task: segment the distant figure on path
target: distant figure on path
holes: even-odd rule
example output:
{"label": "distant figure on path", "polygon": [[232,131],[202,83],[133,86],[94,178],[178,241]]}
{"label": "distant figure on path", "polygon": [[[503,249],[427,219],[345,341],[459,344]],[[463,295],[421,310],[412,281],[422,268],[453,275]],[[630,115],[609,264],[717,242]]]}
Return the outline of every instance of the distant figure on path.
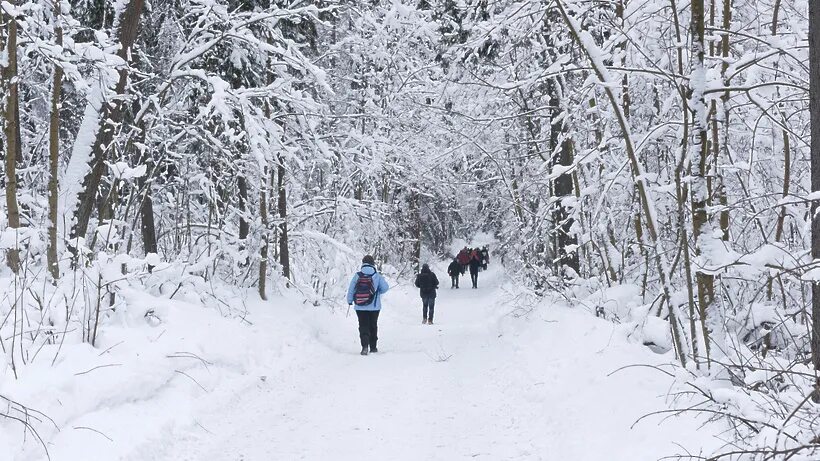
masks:
{"label": "distant figure on path", "polygon": [[489,263],[489,252],[488,247],[486,244],[480,251],[482,263],[482,266],[483,270],[486,270]]}
{"label": "distant figure on path", "polygon": [[348,305],[355,305],[355,310],[358,318],[360,339],[362,347],[361,355],[368,355],[368,350],[373,353],[377,352],[378,329],[377,324],[381,306],[381,295],[388,291],[389,285],[382,275],[376,270],[374,258],[370,255],[365,255],[362,260],[361,270],[352,276],[347,295]]}
{"label": "distant figure on path", "polygon": [[470,255],[466,246],[458,253],[457,258],[461,266],[461,274],[463,275],[465,272],[470,260]]}
{"label": "distant figure on path", "polygon": [[451,289],[454,288],[459,289],[459,277],[462,273],[462,266],[455,257],[448,267],[447,271],[451,278]]}
{"label": "distant figure on path", "polygon": [[472,284],[472,289],[477,289],[477,283],[479,270],[481,266],[481,262],[480,257],[476,251],[472,256],[469,262],[469,268]]}
{"label": "distant figure on path", "polygon": [[423,324],[427,324],[432,325],[435,305],[436,291],[440,285],[436,275],[430,269],[428,264],[423,264],[421,271],[416,277],[415,282],[415,286],[419,288],[423,306]]}

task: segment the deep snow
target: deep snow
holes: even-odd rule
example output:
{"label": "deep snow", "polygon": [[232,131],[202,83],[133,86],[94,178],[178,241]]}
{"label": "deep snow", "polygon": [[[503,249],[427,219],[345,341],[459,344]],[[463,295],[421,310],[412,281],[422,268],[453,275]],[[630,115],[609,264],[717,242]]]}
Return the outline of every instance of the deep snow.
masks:
{"label": "deep snow", "polygon": [[[501,302],[503,274],[495,268],[480,275],[479,290],[470,290],[468,276],[459,290],[451,290],[443,266],[435,268],[442,283],[437,304],[435,326],[422,325],[418,294],[408,281],[391,281],[396,287],[386,295],[380,322],[380,353],[360,357],[355,315],[282,299],[251,305],[247,318],[253,325],[197,311],[174,313],[171,307],[159,313],[175,341],[149,353],[155,356],[138,367],[125,356],[114,359],[123,365],[75,377],[72,388],[60,390],[62,399],[78,398],[88,406],[57,421],[64,428],[49,439],[53,461],[168,460],[450,460],[454,459],[612,461],[653,460],[683,452],[682,446],[693,452],[716,447],[715,428],[705,427],[691,415],[669,418],[652,417],[630,428],[641,415],[668,408],[669,377],[648,368],[630,368],[608,376],[623,365],[669,363],[674,357],[656,355],[643,346],[629,343],[617,327],[580,310],[542,305],[525,317],[514,317]],[[125,370],[131,374],[117,397],[96,403],[97,389]],[[167,359],[173,350],[194,352],[210,363],[206,368],[198,359]],[[182,316],[191,330],[174,332],[172,316]],[[31,447],[13,459],[32,460],[37,452]],[[180,360],[186,362],[185,375],[177,372]],[[44,399],[39,409],[54,408]],[[190,323],[197,315],[207,320]]]}

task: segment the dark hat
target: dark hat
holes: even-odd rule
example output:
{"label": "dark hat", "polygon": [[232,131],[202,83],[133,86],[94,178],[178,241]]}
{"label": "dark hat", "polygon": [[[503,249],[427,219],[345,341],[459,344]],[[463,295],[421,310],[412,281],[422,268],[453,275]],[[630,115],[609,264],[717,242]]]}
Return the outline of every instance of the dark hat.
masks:
{"label": "dark hat", "polygon": [[425,264],[422,265],[422,270],[429,270],[429,265],[425,263]]}
{"label": "dark hat", "polygon": [[365,255],[362,260],[362,263],[365,264],[375,265],[375,261],[373,257],[373,256],[369,255]]}

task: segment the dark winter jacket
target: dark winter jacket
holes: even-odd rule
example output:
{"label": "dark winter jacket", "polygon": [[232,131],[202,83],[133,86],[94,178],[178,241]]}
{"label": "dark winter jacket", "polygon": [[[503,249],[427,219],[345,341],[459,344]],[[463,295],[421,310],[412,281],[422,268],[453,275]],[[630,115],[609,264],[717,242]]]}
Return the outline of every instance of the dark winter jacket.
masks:
{"label": "dark winter jacket", "polygon": [[457,276],[461,274],[461,265],[456,261],[452,261],[448,267],[448,274],[451,276]]}
{"label": "dark winter jacket", "polygon": [[435,274],[428,268],[423,268],[416,278],[414,285],[420,289],[420,296],[423,298],[436,298],[436,290],[439,286],[439,282]]}
{"label": "dark winter jacket", "polygon": [[469,265],[470,273],[477,273],[479,272],[479,268],[482,264],[480,258],[477,256],[475,256],[470,260]]}

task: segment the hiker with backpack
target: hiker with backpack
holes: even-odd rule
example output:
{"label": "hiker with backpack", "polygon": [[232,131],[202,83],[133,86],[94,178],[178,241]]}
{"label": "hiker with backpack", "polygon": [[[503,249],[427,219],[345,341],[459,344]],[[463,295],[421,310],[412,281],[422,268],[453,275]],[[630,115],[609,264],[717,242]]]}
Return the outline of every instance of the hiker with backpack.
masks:
{"label": "hiker with backpack", "polygon": [[479,270],[481,266],[481,260],[476,251],[471,257],[469,264],[469,268],[472,284],[472,289],[477,289],[477,283]]}
{"label": "hiker with backpack", "polygon": [[469,253],[466,246],[457,254],[457,259],[461,266],[461,274],[463,275],[465,272],[470,260]]}
{"label": "hiker with backpack", "polygon": [[451,278],[451,289],[454,288],[459,289],[459,277],[462,273],[462,266],[455,257],[448,267],[447,271]]}
{"label": "hiker with backpack", "polygon": [[352,276],[347,295],[348,306],[353,305],[358,319],[360,340],[362,346],[361,355],[378,352],[377,345],[378,338],[377,333],[378,329],[377,324],[381,306],[381,295],[388,291],[389,285],[382,275],[376,270],[374,258],[370,255],[363,256],[361,270]]}
{"label": "hiker with backpack", "polygon": [[423,324],[427,324],[432,325],[434,312],[436,294],[439,284],[437,277],[430,269],[428,264],[423,264],[421,271],[416,277],[415,282],[415,286],[419,288],[423,306]]}

